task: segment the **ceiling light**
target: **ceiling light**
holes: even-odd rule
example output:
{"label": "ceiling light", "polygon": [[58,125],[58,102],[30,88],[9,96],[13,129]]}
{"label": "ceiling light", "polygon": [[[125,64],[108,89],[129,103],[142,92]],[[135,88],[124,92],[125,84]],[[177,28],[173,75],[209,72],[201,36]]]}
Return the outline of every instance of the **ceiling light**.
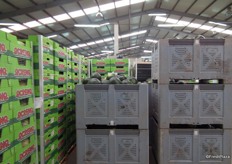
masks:
{"label": "ceiling light", "polygon": [[140,58],[144,59],[147,58],[151,58],[151,56],[141,56]]}
{"label": "ceiling light", "polygon": [[217,32],[221,32],[225,30],[225,29],[214,27],[216,28],[210,29],[210,31]]}
{"label": "ceiling light", "polygon": [[124,38],[133,36],[146,33],[148,31],[146,30],[142,30],[144,31],[135,32],[123,35],[119,36],[119,38]]}
{"label": "ceiling light", "polygon": [[152,14],[148,14],[148,16],[164,16],[168,14],[165,13],[150,13]]}
{"label": "ceiling light", "polygon": [[11,26],[8,28],[15,30],[13,31],[18,31],[23,30],[28,28],[22,25],[13,25],[15,26]]}
{"label": "ceiling light", "polygon": [[152,51],[148,50],[144,50],[144,53],[152,53]]}
{"label": "ceiling light", "polygon": [[165,22],[167,18],[166,17],[162,17],[156,16],[155,19],[157,21]]}
{"label": "ceiling light", "polygon": [[90,53],[93,55],[96,53],[94,52]]}
{"label": "ceiling light", "polygon": [[178,24],[158,24],[158,27],[181,27],[186,25]]}
{"label": "ceiling light", "polygon": [[85,15],[83,11],[81,10],[77,10],[77,11],[70,12],[68,13],[72,18],[81,17],[79,16],[84,16]]}
{"label": "ceiling light", "polygon": [[30,28],[36,27],[41,25],[39,22],[35,21],[31,21],[23,24]]}
{"label": "ceiling light", "polygon": [[8,33],[14,32],[13,31],[7,28],[1,28],[0,30]]}
{"label": "ceiling light", "polygon": [[106,50],[102,50],[101,52],[108,53],[113,53],[113,51]]}
{"label": "ceiling light", "polygon": [[184,26],[186,26],[191,22],[186,21],[179,21],[176,23]]}
{"label": "ceiling light", "polygon": [[147,1],[145,0],[130,0],[130,3],[133,4],[141,3]]}
{"label": "ceiling light", "polygon": [[209,23],[219,25],[224,26],[228,26],[226,24],[214,22],[212,21],[207,22]]}
{"label": "ceiling light", "polygon": [[78,44],[78,47],[86,47],[88,45],[84,44]]}
{"label": "ceiling light", "polygon": [[49,17],[41,19],[38,20],[38,21],[44,24],[47,24],[56,22],[53,18]]}
{"label": "ceiling light", "polygon": [[0,23],[1,26],[10,26],[19,25],[19,23]]}
{"label": "ceiling light", "polygon": [[88,45],[88,46],[96,44],[95,42],[90,42],[86,44]]}
{"label": "ceiling light", "polygon": [[226,30],[224,31],[220,32],[224,34],[232,35],[232,30]]}
{"label": "ceiling light", "polygon": [[103,40],[94,41],[98,44],[103,43],[105,41]]}
{"label": "ceiling light", "polygon": [[213,28],[212,26],[203,25],[198,28],[204,30],[209,30]]}
{"label": "ceiling light", "polygon": [[113,40],[113,38],[108,38],[104,39],[104,42],[108,42]]}
{"label": "ceiling light", "polygon": [[76,24],[73,26],[78,27],[85,27],[96,28],[101,26],[97,24]]}
{"label": "ceiling light", "polygon": [[129,2],[131,1],[127,0],[123,0],[115,2],[116,9],[117,8],[124,7],[125,6],[129,6],[130,3]]}
{"label": "ceiling light", "polygon": [[62,14],[54,16],[54,17],[57,21],[61,21],[70,19],[69,15],[65,13],[66,14]]}
{"label": "ceiling light", "polygon": [[84,9],[84,12],[87,14],[91,14],[96,13],[100,10],[99,9],[96,5],[95,7],[91,7],[86,9]]}
{"label": "ceiling light", "polygon": [[56,35],[50,35],[52,36],[47,36],[47,38],[53,38],[58,36]]}
{"label": "ceiling light", "polygon": [[201,26],[201,24],[194,23],[190,23],[188,26],[188,27],[197,28]]}
{"label": "ceiling light", "polygon": [[176,19],[169,18],[165,21],[168,23],[177,23],[179,21]]}
{"label": "ceiling light", "polygon": [[157,43],[158,41],[157,40],[147,39],[145,40],[148,42]]}
{"label": "ceiling light", "polygon": [[100,24],[100,27],[103,26],[111,24],[107,22],[108,23]]}
{"label": "ceiling light", "polygon": [[71,49],[77,49],[79,47],[76,45],[69,47]]}

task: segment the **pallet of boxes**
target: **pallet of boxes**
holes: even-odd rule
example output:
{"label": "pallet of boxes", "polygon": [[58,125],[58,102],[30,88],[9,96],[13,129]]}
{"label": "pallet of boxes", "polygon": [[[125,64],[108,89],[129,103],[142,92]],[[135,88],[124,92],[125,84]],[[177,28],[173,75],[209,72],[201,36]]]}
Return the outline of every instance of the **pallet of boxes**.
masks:
{"label": "pallet of boxes", "polygon": [[208,39],[192,40],[160,40],[153,55],[152,68],[152,77],[154,81],[152,88],[153,98],[154,96],[153,104],[152,117],[150,118],[151,140],[155,157],[158,164],[180,164],[185,163],[198,164],[202,163],[207,164],[231,164],[231,149],[232,107],[231,95],[232,91],[232,44],[231,39]]}
{"label": "pallet of boxes", "polygon": [[92,163],[111,164],[123,164],[127,163],[134,164],[149,164],[149,150],[148,117],[148,84],[87,84],[83,85],[76,85],[76,114],[77,148],[77,163],[84,164]]}

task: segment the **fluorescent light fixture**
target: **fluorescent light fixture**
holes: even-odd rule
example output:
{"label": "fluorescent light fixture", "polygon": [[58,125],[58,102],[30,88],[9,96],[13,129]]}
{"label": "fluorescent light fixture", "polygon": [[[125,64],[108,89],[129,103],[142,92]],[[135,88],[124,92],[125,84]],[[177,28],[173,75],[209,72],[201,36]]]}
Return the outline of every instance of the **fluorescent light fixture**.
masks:
{"label": "fluorescent light fixture", "polygon": [[178,24],[158,24],[158,27],[182,27],[186,25]]}
{"label": "fluorescent light fixture", "polygon": [[77,49],[79,47],[76,45],[74,45],[68,48],[72,49]]}
{"label": "fluorescent light fixture", "polygon": [[39,19],[38,21],[44,24],[48,24],[56,22],[52,17],[46,17],[48,18]]}
{"label": "fluorescent light fixture", "polygon": [[177,23],[179,21],[176,19],[169,18],[165,21],[168,23]]}
{"label": "fluorescent light fixture", "polygon": [[158,41],[157,40],[147,39],[145,40],[148,42],[157,43]]}
{"label": "fluorescent light fixture", "polygon": [[213,28],[212,26],[203,25],[198,28],[204,30],[209,30]]}
{"label": "fluorescent light fixture", "polygon": [[129,4],[130,0],[123,0],[115,2],[116,9],[117,8],[124,7],[125,6],[129,6],[130,2]]}
{"label": "fluorescent light fixture", "polygon": [[47,38],[53,38],[58,36],[56,35],[50,35],[52,36],[47,36]]}
{"label": "fluorescent light fixture", "polygon": [[88,15],[89,14],[97,13],[99,10],[98,6],[94,6],[96,7],[92,7],[85,9],[84,8],[84,12]]}
{"label": "fluorescent light fixture", "polygon": [[167,18],[165,17],[156,16],[155,19],[157,21],[165,22]]}
{"label": "fluorescent light fixture", "polygon": [[111,24],[107,22],[108,23],[100,24],[100,27],[103,26]]}
{"label": "fluorescent light fixture", "polygon": [[113,38],[108,38],[104,39],[104,43],[105,42],[113,41]]}
{"label": "fluorescent light fixture", "polygon": [[1,28],[0,30],[6,32],[6,33],[10,33],[13,32],[13,31],[7,28]]}
{"label": "fluorescent light fixture", "polygon": [[185,21],[181,21],[181,20],[176,23],[184,26],[186,26],[191,22]]}
{"label": "fluorescent light fixture", "polygon": [[147,32],[147,30],[142,30],[144,31],[140,31],[127,34],[119,36],[119,38],[124,38],[133,36],[143,34]]}
{"label": "fluorescent light fixture", "polygon": [[104,42],[104,40],[99,40],[95,41],[95,43],[99,44]]}
{"label": "fluorescent light fixture", "polygon": [[224,31],[220,32],[224,34],[232,35],[232,30],[226,30]]}
{"label": "fluorescent light fixture", "polygon": [[78,11],[69,12],[68,14],[73,18],[80,17],[85,15],[83,11],[81,10],[76,10]]}
{"label": "fluorescent light fixture", "polygon": [[106,11],[112,9],[116,8],[115,7],[114,3],[106,3],[108,4],[100,5],[99,7],[101,12],[102,11]]}
{"label": "fluorescent light fixture", "polygon": [[131,0],[130,3],[133,4],[141,3],[147,1],[145,0]]}
{"label": "fluorescent light fixture", "polygon": [[70,16],[69,15],[65,13],[66,14],[62,14],[54,16],[54,17],[57,21],[61,21],[70,19]]}
{"label": "fluorescent light fixture", "polygon": [[10,26],[19,25],[19,23],[0,23],[0,25],[5,26]]}
{"label": "fluorescent light fixture", "polygon": [[164,16],[168,14],[165,13],[150,13],[152,14],[148,14],[148,16]]}
{"label": "fluorescent light fixture", "polygon": [[197,28],[203,25],[195,23],[191,23],[187,26],[193,28]]}
{"label": "fluorescent light fixture", "polygon": [[113,51],[107,50],[103,50],[100,52],[107,53],[113,53]]}
{"label": "fluorescent light fixture", "polygon": [[94,52],[90,53],[93,55],[96,53]]}
{"label": "fluorescent light fixture", "polygon": [[84,44],[78,44],[78,47],[86,47],[88,45]]}
{"label": "fluorescent light fixture", "polygon": [[151,56],[141,56],[140,58],[144,59],[147,58],[151,58]]}
{"label": "fluorescent light fixture", "polygon": [[144,50],[144,53],[152,53],[152,51],[148,50]]}
{"label": "fluorescent light fixture", "polygon": [[213,21],[209,21],[208,23],[217,25],[226,26],[228,26],[226,24],[214,22]]}
{"label": "fluorescent light fixture", "polygon": [[15,26],[10,26],[9,28],[15,31],[19,31],[22,30],[27,29],[27,27],[22,25],[13,25]]}
{"label": "fluorescent light fixture", "polygon": [[217,32],[221,32],[225,30],[225,29],[214,27],[216,28],[210,29],[210,31]]}
{"label": "fluorescent light fixture", "polygon": [[87,27],[88,29],[88,27],[92,28],[96,28],[101,26],[97,24],[76,24],[73,26],[78,27]]}
{"label": "fluorescent light fixture", "polygon": [[31,21],[23,24],[30,28],[36,27],[41,25],[39,22],[35,21]]}
{"label": "fluorescent light fixture", "polygon": [[96,44],[95,42],[90,42],[86,44],[88,45],[88,46]]}

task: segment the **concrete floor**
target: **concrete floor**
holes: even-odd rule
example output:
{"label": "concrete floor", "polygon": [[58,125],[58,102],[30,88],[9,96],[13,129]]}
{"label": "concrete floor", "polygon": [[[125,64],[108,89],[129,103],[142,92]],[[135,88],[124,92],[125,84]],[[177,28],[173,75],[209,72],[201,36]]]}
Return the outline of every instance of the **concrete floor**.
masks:
{"label": "concrete floor", "polygon": [[[77,164],[77,161],[76,158],[77,160],[76,155],[77,153],[76,146],[70,153],[63,163],[61,164]],[[156,164],[156,162],[155,162],[153,154],[151,152],[151,148],[150,150],[150,164]]]}

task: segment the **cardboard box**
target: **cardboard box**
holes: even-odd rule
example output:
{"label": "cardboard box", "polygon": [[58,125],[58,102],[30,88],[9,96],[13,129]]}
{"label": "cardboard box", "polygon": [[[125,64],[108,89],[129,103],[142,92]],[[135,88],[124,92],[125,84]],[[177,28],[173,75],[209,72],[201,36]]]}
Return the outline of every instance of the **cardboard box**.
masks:
{"label": "cardboard box", "polygon": [[14,134],[14,139],[19,142],[20,142],[26,138],[27,138],[35,133],[35,117],[34,115],[30,117],[22,120],[18,122],[13,124],[14,130],[15,131]]}
{"label": "cardboard box", "polygon": [[[1,42],[0,43],[0,79],[2,78],[6,78],[10,76],[11,68],[10,57],[4,54],[1,54],[1,46],[3,46]],[[6,51],[8,50],[3,50]],[[2,53],[4,53],[3,51]]]}
{"label": "cardboard box", "polygon": [[79,64],[78,63],[74,63],[73,61],[72,66],[72,71],[76,73],[80,72],[79,71]]}
{"label": "cardboard box", "polygon": [[67,53],[65,49],[60,47],[59,44],[54,42],[54,48],[55,52],[54,56],[58,58],[67,59],[68,54]]}
{"label": "cardboard box", "polygon": [[44,135],[45,146],[49,145],[52,141],[53,143],[53,140],[57,138],[58,134],[58,127],[57,126],[53,128],[48,130]]}
{"label": "cardboard box", "polygon": [[66,151],[65,150],[62,150],[58,151],[58,157],[57,158],[58,162],[61,162],[64,158],[66,154]]}
{"label": "cardboard box", "polygon": [[15,160],[14,156],[15,158],[15,153],[14,148],[9,148],[11,149],[7,149],[6,151],[0,153],[0,163],[3,164],[14,164]]}
{"label": "cardboard box", "polygon": [[66,125],[68,125],[64,122],[60,124],[58,124],[58,136],[60,136],[66,132],[66,127],[67,129]]}
{"label": "cardboard box", "polygon": [[72,57],[72,61],[75,63],[79,63],[79,55],[74,53],[73,53]]}
{"label": "cardboard box", "polygon": [[16,37],[16,40],[12,41],[11,39],[10,46],[10,51],[13,53],[9,53],[13,56],[11,57],[22,58],[26,59],[31,60],[33,55],[32,54],[32,47],[31,42],[27,40],[23,41],[18,41]]}
{"label": "cardboard box", "polygon": [[60,150],[62,149],[62,151],[65,145],[66,140],[66,136],[67,135],[63,134],[59,136],[58,139],[58,145],[57,149]]}
{"label": "cardboard box", "polygon": [[36,153],[34,153],[32,154],[23,161],[21,162],[16,161],[15,164],[22,164],[20,163],[25,164],[36,164],[37,163],[36,158]]}
{"label": "cardboard box", "polygon": [[5,79],[0,79],[0,104],[5,103],[6,103],[12,100],[12,91],[11,84],[11,80]]}
{"label": "cardboard box", "polygon": [[[44,85],[45,85],[49,84],[54,85],[54,83],[55,73],[53,69],[49,69],[45,68],[44,70],[43,68],[43,81]],[[35,85],[39,85],[39,80],[41,80],[39,76],[41,75],[39,75],[39,71],[38,69],[34,69],[34,73]]]}
{"label": "cardboard box", "polygon": [[58,111],[64,109],[66,105],[66,95],[62,96],[61,96],[55,99],[55,107],[56,107]]}
{"label": "cardboard box", "polygon": [[67,74],[68,73],[64,72],[58,71],[60,72],[55,72],[55,85],[65,84],[67,81]]}
{"label": "cardboard box", "polygon": [[58,113],[58,123],[60,123],[64,121],[65,119],[65,110],[63,109],[61,110],[59,110]]}
{"label": "cardboard box", "polygon": [[2,103],[4,104],[0,104],[0,128],[6,126],[7,126],[12,122],[13,116],[13,110],[10,105],[10,103]]}
{"label": "cardboard box", "polygon": [[58,140],[56,140],[53,142],[45,148],[45,161],[47,161],[52,158],[55,153],[57,153],[57,150]]}
{"label": "cardboard box", "polygon": [[11,79],[11,83],[13,84],[12,91],[12,96],[14,99],[15,100],[23,99],[25,98],[32,97],[33,95],[33,90],[32,79]]}
{"label": "cardboard box", "polygon": [[32,78],[32,72],[33,74],[32,68],[33,68],[32,64],[33,64],[31,60],[23,59],[24,58],[19,58],[9,57],[9,60],[11,64],[10,73],[9,77],[10,76],[12,78]]}
{"label": "cardboard box", "polygon": [[74,72],[72,75],[73,82],[76,83],[74,82],[79,83],[79,74]]}
{"label": "cardboard box", "polygon": [[67,61],[67,70],[70,71],[72,70],[72,62],[69,58]]}
{"label": "cardboard box", "polygon": [[47,99],[49,100],[45,100],[44,103],[44,114],[48,114],[52,112],[52,110],[56,108],[55,99]]}
{"label": "cardboard box", "polygon": [[[50,114],[44,117],[44,129],[47,130],[48,130],[48,129],[53,127],[56,122],[57,124],[58,114],[59,113],[52,113],[54,114]],[[40,121],[38,119],[37,122],[38,120],[37,125],[40,125]],[[40,127],[39,128],[40,130]]]}
{"label": "cardboard box", "polygon": [[[43,63],[44,69],[54,69],[54,64],[55,64],[54,60],[54,56],[52,54],[46,53],[44,51],[43,56]],[[37,69],[39,68],[39,55],[38,53],[34,53],[33,56],[34,68]]]}
{"label": "cardboard box", "polygon": [[15,151],[15,161],[21,162],[28,158],[30,156],[34,153],[36,149],[35,140],[35,135],[33,135],[23,140],[14,147]]}
{"label": "cardboard box", "polygon": [[34,111],[34,102],[32,97],[28,98],[25,98],[23,99],[10,102],[10,107],[12,108],[14,121],[17,122],[32,116],[35,112]]}
{"label": "cardboard box", "polygon": [[13,126],[9,126],[5,127],[1,129],[0,130],[1,134],[0,139],[0,154],[1,154],[7,150],[11,147],[13,146],[14,142],[14,135]]}
{"label": "cardboard box", "polygon": [[60,85],[56,85],[55,88],[55,93],[57,96],[60,95],[58,96],[66,94],[66,88],[67,90],[66,84],[58,84]]}
{"label": "cardboard box", "polygon": [[63,71],[63,72],[67,71],[67,60],[62,58],[55,57],[55,70],[58,71]]}

